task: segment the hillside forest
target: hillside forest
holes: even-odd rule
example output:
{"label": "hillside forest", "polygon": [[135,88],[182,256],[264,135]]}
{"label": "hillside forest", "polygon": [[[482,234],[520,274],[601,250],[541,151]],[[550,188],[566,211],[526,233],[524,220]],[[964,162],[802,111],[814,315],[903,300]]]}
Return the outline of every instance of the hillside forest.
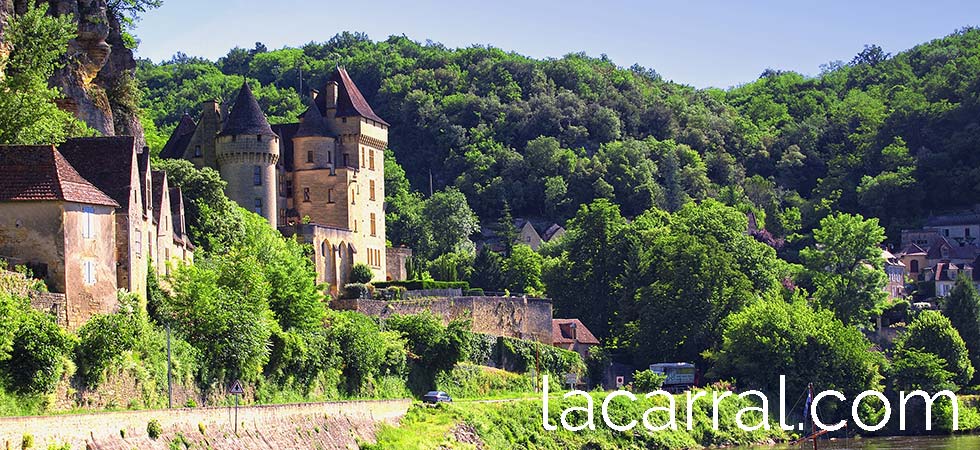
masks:
{"label": "hillside forest", "polygon": [[[540,60],[485,45],[457,49],[396,35],[380,41],[349,31],[296,48],[233,48],[216,62],[179,53],[167,61],[138,60],[132,86],[109,94],[139,113],[151,152],[159,152],[183,114],[196,115],[203,100],[218,99],[226,110],[244,79],[273,123],[297,121],[312,90],[321,87],[335,66],[344,66],[376,112],[391,124],[385,167],[387,239],[413,249],[412,278],[468,282],[472,287],[552,298],[556,317],[578,317],[602,342],[587,363],[593,377],[612,361],[642,367],[657,361],[696,361],[708,381],[727,380],[769,391],[783,373],[794,390],[811,382],[849,395],[868,389],[974,389],[980,356],[980,298],[971,282],[961,281],[941,311],[911,312],[907,301],[887,300],[880,248],[898,243],[901,229],[919,226],[930,214],[971,207],[980,200],[980,29],[969,28],[892,55],[870,44],[849,59],[827,63],[816,77],[774,69],[731,89],[699,89],[663,79],[655,70],[582,54]],[[61,353],[72,356],[82,378],[95,386],[118,355],[155,361],[162,324],[171,324],[185,351],[187,380],[208,390],[235,376],[257,382],[264,400],[294,395],[327,397],[393,395],[430,388],[454,370],[452,363],[479,360],[479,338],[464,332],[465,323],[443,324],[427,315],[384,322],[331,310],[305,255],[311,249],[283,237],[225,197],[218,173],[179,161],[154,161],[187,196],[189,232],[199,248],[194,266],[180,268],[143,304],[97,320],[58,344]],[[72,32],[55,18],[28,13],[10,32],[24,42],[6,61],[5,95],[57,97],[45,84]],[[4,143],[43,143],[92,132],[54,108],[42,109],[44,130],[23,126]],[[515,218],[562,224],[568,234],[536,251],[515,240]],[[892,347],[882,349],[867,339],[877,317],[898,314],[909,326]],[[0,339],[0,373],[10,373],[17,343],[31,341],[16,332]],[[571,355],[554,350],[552,372],[587,369]],[[24,115],[0,96],[0,126]],[[501,253],[481,244],[488,229],[505,242]],[[33,318],[11,297],[5,309]],[[100,352],[108,335],[128,338]],[[26,317],[23,336],[34,336]],[[56,381],[42,379],[43,391]]]}

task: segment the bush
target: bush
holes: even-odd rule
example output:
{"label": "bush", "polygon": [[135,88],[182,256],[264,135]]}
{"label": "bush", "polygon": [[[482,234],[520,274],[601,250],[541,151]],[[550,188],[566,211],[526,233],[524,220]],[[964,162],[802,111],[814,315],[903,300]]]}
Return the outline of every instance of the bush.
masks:
{"label": "bush", "polygon": [[534,391],[534,381],[530,376],[513,373],[502,370],[465,363],[459,363],[450,371],[441,373],[436,377],[435,388],[446,392],[455,398],[484,398],[497,395],[529,393]]}
{"label": "bush", "polygon": [[442,320],[428,311],[415,315],[393,315],[386,320],[385,325],[391,330],[399,333],[405,341],[408,352],[411,357],[409,361],[409,386],[418,394],[433,389],[436,377],[440,373],[451,370],[457,362],[465,358],[470,346],[471,333],[467,331],[469,327],[469,322],[455,320],[446,325],[442,325]]}
{"label": "bush", "polygon": [[485,295],[484,290],[481,288],[472,288],[465,290],[463,294],[465,296],[474,296],[478,297],[483,296]]}
{"label": "bush", "polygon": [[124,352],[135,351],[140,340],[140,328],[134,313],[121,311],[113,314],[96,315],[78,330],[79,343],[76,349],[76,362],[78,366],[78,372],[85,384],[90,387],[96,387],[104,380],[105,370],[121,359]]}
{"label": "bush", "polygon": [[377,288],[386,288],[396,286],[402,287],[409,291],[428,290],[451,289],[459,289],[464,290],[469,289],[469,284],[464,281],[445,281],[423,280],[412,280],[408,281],[397,281],[375,282],[371,284]]}
{"label": "bush", "polygon": [[398,286],[392,286],[392,287],[380,289],[375,289],[373,296],[376,299],[391,301],[394,300],[400,300],[404,298],[405,288]]}
{"label": "bush", "polygon": [[357,394],[368,385],[368,382],[377,376],[390,375],[403,375],[406,363],[404,345],[398,333],[383,333],[372,318],[356,312],[344,311],[333,313],[328,319],[330,327],[330,336],[339,347],[341,359],[341,372],[344,378],[344,389],[349,394]]}
{"label": "bush", "polygon": [[152,418],[147,425],[147,433],[150,438],[154,440],[158,439],[162,433],[162,428],[158,420]]}
{"label": "bush", "polygon": [[663,385],[666,380],[666,375],[656,373],[648,369],[634,372],[632,387],[639,392],[653,392],[659,390]]}
{"label": "bush", "polygon": [[585,374],[586,370],[585,364],[581,357],[578,353],[538,342],[506,337],[500,337],[498,341],[498,359],[504,369],[522,373],[531,370],[538,363],[541,373],[549,373],[556,376],[562,376],[567,373]]}
{"label": "bush", "polygon": [[61,377],[65,360],[69,358],[72,349],[75,343],[74,338],[61,329],[49,314],[33,310],[26,311],[15,332],[10,359],[0,363],[0,368],[5,374],[10,386],[17,392],[29,394],[37,394],[51,392]]}
{"label": "bush", "polygon": [[364,284],[370,283],[374,277],[373,270],[368,265],[361,263],[357,263],[352,267],[350,275],[350,282]]}
{"label": "bush", "polygon": [[24,434],[22,437],[21,445],[21,449],[24,450],[28,449],[33,448],[34,444],[34,438],[32,434]]}
{"label": "bush", "polygon": [[359,283],[347,283],[344,287],[342,298],[347,299],[372,298],[370,285]]}
{"label": "bush", "polygon": [[488,366],[494,364],[494,360],[497,344],[498,337],[480,333],[471,333],[470,348],[467,360],[477,365]]}

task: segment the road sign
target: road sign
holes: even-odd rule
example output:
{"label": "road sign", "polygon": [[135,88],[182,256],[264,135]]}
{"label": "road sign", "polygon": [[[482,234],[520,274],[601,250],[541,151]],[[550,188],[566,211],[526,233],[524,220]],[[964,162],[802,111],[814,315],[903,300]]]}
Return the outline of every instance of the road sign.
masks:
{"label": "road sign", "polygon": [[239,380],[235,380],[234,382],[229,389],[229,394],[238,395],[243,395],[244,391],[241,383]]}
{"label": "road sign", "polygon": [[621,388],[625,384],[625,380],[624,376],[616,376],[616,384],[617,388]]}

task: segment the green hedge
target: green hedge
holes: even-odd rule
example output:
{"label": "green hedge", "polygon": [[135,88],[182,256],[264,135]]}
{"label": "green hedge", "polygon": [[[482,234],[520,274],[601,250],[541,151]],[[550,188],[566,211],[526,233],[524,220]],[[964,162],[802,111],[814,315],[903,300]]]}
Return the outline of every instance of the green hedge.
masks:
{"label": "green hedge", "polygon": [[378,282],[372,283],[375,288],[386,288],[398,286],[410,291],[426,290],[449,289],[454,289],[469,290],[469,283],[464,281],[458,281],[454,282],[446,281],[420,280],[411,280],[407,281],[400,281]]}
{"label": "green hedge", "polygon": [[579,373],[584,375],[586,371],[586,364],[578,353],[538,342],[506,337],[498,337],[474,332],[474,338],[470,340],[469,362],[481,365],[492,365],[511,372],[524,373],[534,369],[538,363],[541,371],[558,376],[571,372]]}

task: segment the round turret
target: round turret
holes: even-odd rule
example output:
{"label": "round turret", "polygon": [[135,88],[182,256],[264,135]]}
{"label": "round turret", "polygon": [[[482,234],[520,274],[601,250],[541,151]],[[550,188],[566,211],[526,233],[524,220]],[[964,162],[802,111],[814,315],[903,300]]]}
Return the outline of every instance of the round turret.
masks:
{"label": "round turret", "polygon": [[244,83],[240,91],[223,128],[217,136],[215,149],[217,162],[222,178],[227,182],[226,195],[243,207],[265,217],[274,228],[277,224],[277,194],[276,167],[279,157],[279,138],[272,130],[253,95],[248,84]]}

